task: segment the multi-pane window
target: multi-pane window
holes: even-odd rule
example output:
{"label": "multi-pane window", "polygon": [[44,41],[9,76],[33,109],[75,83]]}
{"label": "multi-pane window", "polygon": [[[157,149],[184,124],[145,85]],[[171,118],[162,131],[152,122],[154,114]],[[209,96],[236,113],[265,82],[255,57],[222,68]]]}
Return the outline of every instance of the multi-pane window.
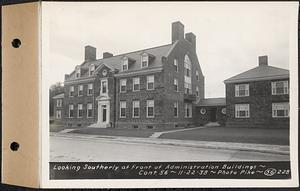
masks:
{"label": "multi-pane window", "polygon": [[280,118],[289,117],[289,103],[287,102],[283,102],[285,103],[272,103],[272,117],[275,118]]}
{"label": "multi-pane window", "polygon": [[250,111],[249,104],[235,104],[235,117],[238,118],[249,118],[250,114]]}
{"label": "multi-pane window", "polygon": [[88,84],[87,96],[88,95],[89,96],[93,94],[93,84]]}
{"label": "multi-pane window", "polygon": [[278,95],[287,94],[289,93],[289,89],[288,85],[289,87],[288,81],[275,81],[277,82],[272,82],[272,95]]}
{"label": "multi-pane window", "polygon": [[120,101],[120,118],[126,118],[126,101]]}
{"label": "multi-pane window", "polygon": [[93,107],[92,103],[88,103],[87,106],[87,118],[89,118],[93,117]]}
{"label": "multi-pane window", "polygon": [[174,105],[174,117],[178,117],[178,102],[175,102]]}
{"label": "multi-pane window", "polygon": [[140,102],[138,101],[134,101],[132,102],[133,104],[133,116],[134,118],[138,118],[140,114]]}
{"label": "multi-pane window", "polygon": [[57,110],[56,113],[56,117],[57,119],[61,119],[61,110]]}
{"label": "multi-pane window", "polygon": [[93,63],[89,68],[89,76],[92,76],[95,70],[95,65]]}
{"label": "multi-pane window", "polygon": [[237,84],[239,85],[235,85],[235,97],[240,97],[249,96],[249,84]]}
{"label": "multi-pane window", "polygon": [[190,77],[191,77],[191,62],[188,56],[186,55],[185,54],[184,64],[184,68],[185,68],[184,72],[185,76]]}
{"label": "multi-pane window", "polygon": [[125,79],[121,79],[120,82],[120,92],[126,92],[126,86],[127,80]]}
{"label": "multi-pane window", "polygon": [[70,104],[72,105],[69,105],[69,118],[74,118],[74,105]]}
{"label": "multi-pane window", "polygon": [[199,89],[197,85],[196,87],[196,95],[198,98],[199,94]]}
{"label": "multi-pane window", "polygon": [[196,71],[196,80],[199,81],[199,74],[197,70]]}
{"label": "multi-pane window", "polygon": [[125,57],[123,59],[122,68],[123,72],[124,71],[128,70],[128,59],[129,58]]}
{"label": "multi-pane window", "polygon": [[69,96],[72,97],[74,96],[74,86],[70,86],[69,91]]}
{"label": "multi-pane window", "polygon": [[191,118],[192,116],[192,104],[185,104],[185,117],[187,118]]}
{"label": "multi-pane window", "polygon": [[83,116],[83,105],[82,104],[78,104],[78,109],[77,107],[78,111],[78,115],[77,113],[78,118],[82,118]]}
{"label": "multi-pane window", "polygon": [[77,78],[79,78],[81,73],[80,67],[76,67],[75,76]]}
{"label": "multi-pane window", "polygon": [[147,90],[153,90],[154,88],[154,75],[150,75],[152,76],[147,76]]}
{"label": "multi-pane window", "polygon": [[177,91],[178,91],[178,79],[176,78],[174,78],[174,90]]}
{"label": "multi-pane window", "polygon": [[147,100],[147,117],[150,118],[154,117],[154,100]]}
{"label": "multi-pane window", "polygon": [[192,93],[191,88],[191,84],[186,82],[184,83],[185,93],[185,94],[189,94]]}
{"label": "multi-pane window", "polygon": [[178,71],[178,60],[176,59],[174,59],[174,68],[177,73]]}
{"label": "multi-pane window", "polygon": [[78,88],[78,96],[83,96],[83,85],[79,85]]}
{"label": "multi-pane window", "polygon": [[101,83],[101,94],[107,94],[107,80],[102,80]]}
{"label": "multi-pane window", "polygon": [[144,53],[142,56],[141,63],[141,68],[148,67],[149,58],[148,54]]}
{"label": "multi-pane window", "polygon": [[140,78],[138,77],[134,78],[133,79],[133,91],[139,91],[140,89]]}
{"label": "multi-pane window", "polygon": [[57,107],[62,107],[62,99],[57,99]]}

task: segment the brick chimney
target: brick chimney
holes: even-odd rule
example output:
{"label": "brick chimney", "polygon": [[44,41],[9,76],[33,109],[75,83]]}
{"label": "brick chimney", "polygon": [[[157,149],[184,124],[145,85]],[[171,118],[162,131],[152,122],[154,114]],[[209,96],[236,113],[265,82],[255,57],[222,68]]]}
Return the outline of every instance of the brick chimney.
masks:
{"label": "brick chimney", "polygon": [[258,57],[259,61],[259,66],[268,66],[268,56],[266,55],[262,56],[260,56]]}
{"label": "brick chimney", "polygon": [[108,58],[113,57],[113,54],[108,52],[104,52],[103,54],[103,58]]}
{"label": "brick chimney", "polygon": [[89,61],[96,60],[96,48],[89,45],[85,46],[85,56],[84,54],[85,60],[83,61]]}
{"label": "brick chimney", "polygon": [[172,25],[172,43],[173,43],[177,40],[183,40],[184,38],[184,25],[179,21],[175,22],[173,22]]}
{"label": "brick chimney", "polygon": [[196,37],[191,31],[190,33],[186,33],[185,35],[185,39],[189,42],[191,43],[192,47],[193,50],[196,51]]}

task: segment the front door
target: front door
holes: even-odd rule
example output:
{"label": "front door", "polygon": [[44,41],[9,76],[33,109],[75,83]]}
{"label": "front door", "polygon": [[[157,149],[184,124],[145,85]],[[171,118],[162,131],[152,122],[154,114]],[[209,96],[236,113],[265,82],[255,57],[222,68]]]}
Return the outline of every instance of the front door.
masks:
{"label": "front door", "polygon": [[102,105],[102,122],[105,123],[107,119],[107,110],[106,105]]}
{"label": "front door", "polygon": [[210,121],[212,122],[216,122],[216,108],[214,107],[210,109]]}

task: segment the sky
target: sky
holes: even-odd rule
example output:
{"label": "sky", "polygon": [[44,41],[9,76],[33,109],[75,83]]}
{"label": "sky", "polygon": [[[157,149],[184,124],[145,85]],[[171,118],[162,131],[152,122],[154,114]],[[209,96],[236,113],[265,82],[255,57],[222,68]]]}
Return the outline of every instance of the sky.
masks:
{"label": "sky", "polygon": [[42,32],[43,36],[42,43],[47,44],[47,51],[43,51],[42,57],[46,58],[49,65],[50,84],[64,81],[64,75],[72,72],[76,65],[80,65],[84,59],[84,46],[89,45],[97,47],[97,59],[102,58],[103,52],[110,52],[115,55],[172,43],[171,42],[171,22],[181,21],[185,27],[185,32],[193,32],[197,39],[196,50],[201,68],[205,78],[205,97],[225,97],[225,89],[224,80],[245,71],[258,66],[258,56],[267,55],[271,66],[289,69],[289,42],[291,11],[291,6],[287,3],[233,3],[217,2],[213,3],[195,2],[183,3],[177,2],[145,3],[129,2],[125,3],[117,2],[113,3],[89,2],[43,2],[42,11]]}

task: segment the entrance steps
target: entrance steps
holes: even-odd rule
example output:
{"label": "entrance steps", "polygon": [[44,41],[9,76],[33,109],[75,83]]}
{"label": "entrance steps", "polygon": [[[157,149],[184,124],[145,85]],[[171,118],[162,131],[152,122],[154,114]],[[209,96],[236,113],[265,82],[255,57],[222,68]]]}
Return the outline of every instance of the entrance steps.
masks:
{"label": "entrance steps", "polygon": [[209,122],[203,126],[207,127],[217,127],[222,126],[217,122]]}
{"label": "entrance steps", "polygon": [[110,124],[96,123],[90,125],[87,127],[94,128],[106,128],[111,127]]}

